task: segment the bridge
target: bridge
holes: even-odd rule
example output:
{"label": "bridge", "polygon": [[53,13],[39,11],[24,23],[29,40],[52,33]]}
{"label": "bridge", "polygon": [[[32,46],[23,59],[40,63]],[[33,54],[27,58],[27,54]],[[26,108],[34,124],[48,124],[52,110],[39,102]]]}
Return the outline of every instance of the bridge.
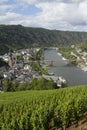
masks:
{"label": "bridge", "polygon": [[[45,62],[49,63],[49,66],[53,66],[54,61],[55,62],[59,62],[61,60],[52,60],[46,59],[48,60],[43,60],[44,64]],[[74,62],[75,60],[66,59],[62,60],[68,63]]]}

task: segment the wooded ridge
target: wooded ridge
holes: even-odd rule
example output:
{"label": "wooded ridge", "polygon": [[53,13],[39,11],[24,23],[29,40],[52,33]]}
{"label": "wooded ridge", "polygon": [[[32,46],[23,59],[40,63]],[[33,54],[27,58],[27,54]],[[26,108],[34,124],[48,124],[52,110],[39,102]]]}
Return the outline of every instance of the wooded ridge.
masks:
{"label": "wooded ridge", "polygon": [[65,31],[51,30],[40,28],[25,27],[20,25],[0,25],[0,54],[4,54],[4,53],[8,52],[9,48],[13,50],[25,48],[32,47],[36,47],[43,46],[41,47],[49,46],[47,47],[51,46],[68,45],[77,44],[87,42],[87,32],[75,32]]}

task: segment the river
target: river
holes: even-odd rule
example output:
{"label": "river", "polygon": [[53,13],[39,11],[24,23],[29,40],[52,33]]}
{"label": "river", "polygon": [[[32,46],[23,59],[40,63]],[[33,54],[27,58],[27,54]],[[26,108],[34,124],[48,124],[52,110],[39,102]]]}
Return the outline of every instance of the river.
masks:
{"label": "river", "polygon": [[79,68],[73,65],[69,65],[62,59],[63,57],[57,53],[57,51],[52,49],[51,51],[51,49],[49,50],[50,49],[44,51],[44,59],[47,60],[54,60],[53,65],[54,66],[49,67],[48,70],[49,73],[53,72],[55,75],[56,76],[61,76],[66,79],[68,85],[71,86],[79,85],[83,85],[87,84],[87,72],[85,72]]}

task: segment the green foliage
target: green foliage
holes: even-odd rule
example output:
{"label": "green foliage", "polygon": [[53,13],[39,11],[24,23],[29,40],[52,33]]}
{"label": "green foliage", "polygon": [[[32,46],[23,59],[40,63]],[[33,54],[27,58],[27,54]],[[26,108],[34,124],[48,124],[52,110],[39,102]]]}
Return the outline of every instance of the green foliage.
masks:
{"label": "green foliage", "polygon": [[23,56],[22,55],[18,55],[17,58],[18,61],[23,61]]}
{"label": "green foliage", "polygon": [[65,57],[70,59],[71,57],[71,51],[73,51],[75,49],[70,46],[63,46],[65,47],[60,47],[59,50],[63,55]]}
{"label": "green foliage", "polygon": [[11,91],[12,89],[12,85],[10,81],[8,80],[4,80],[3,83],[3,91],[7,92],[5,91]]}
{"label": "green foliage", "polygon": [[87,112],[87,86],[81,86],[81,87],[63,88],[65,89],[52,90],[34,91],[18,92],[10,93],[1,93],[0,96],[0,130],[48,130],[54,127],[57,128],[64,126],[68,126],[72,124],[72,123],[76,121],[77,123],[83,116],[84,118],[84,113]]}
{"label": "green foliage", "polygon": [[87,43],[82,43],[84,44],[80,44],[79,48],[83,51],[86,51],[87,53]]}
{"label": "green foliage", "polygon": [[17,91],[17,89],[19,85],[20,84],[15,83],[17,82],[12,82],[7,79],[3,80],[3,87],[2,85],[3,91],[7,92],[8,91]]}
{"label": "green foliage", "polygon": [[70,64],[71,63],[76,65],[77,63],[77,57],[76,57],[73,55],[71,55],[71,52],[75,51],[75,48],[73,48],[70,46],[66,46],[62,47],[59,47],[59,52],[62,53],[62,54],[65,58],[70,60]]}
{"label": "green foliage", "polygon": [[9,91],[9,92],[12,91],[16,91],[31,90],[43,90],[52,89],[56,89],[56,84],[52,81],[50,79],[50,81],[43,78],[38,79],[34,78],[31,82],[27,83],[29,82],[25,83],[20,83],[12,82],[8,80],[4,80],[3,83],[3,90],[4,92]]}
{"label": "green foliage", "polygon": [[55,83],[51,80],[47,80],[43,78],[39,78],[41,79],[33,79],[31,83],[32,88],[31,86],[31,88],[37,90],[44,90],[53,89],[57,88]]}
{"label": "green foliage", "polygon": [[0,53],[3,54],[6,52],[8,52],[9,49],[13,50],[26,48],[31,47],[40,47],[38,46],[47,47],[53,46],[66,45],[76,44],[80,43],[87,42],[87,33],[85,32],[73,32],[65,31],[49,30],[41,28],[36,28],[24,27],[20,25],[1,25],[0,28]]}
{"label": "green foliage", "polygon": [[43,68],[42,67],[38,61],[35,61],[31,62],[31,65],[34,70],[38,72],[40,73],[38,74],[47,74],[47,70]]}

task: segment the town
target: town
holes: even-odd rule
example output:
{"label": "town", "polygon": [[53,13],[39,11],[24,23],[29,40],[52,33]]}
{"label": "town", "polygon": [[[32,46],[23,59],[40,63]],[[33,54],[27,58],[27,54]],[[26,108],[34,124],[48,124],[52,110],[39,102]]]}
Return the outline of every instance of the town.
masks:
{"label": "town", "polygon": [[52,80],[55,84],[56,83],[58,88],[61,87],[63,87],[64,84],[66,84],[66,80],[64,78],[56,76],[52,74],[49,74],[47,70],[47,66],[44,62],[43,50],[40,48],[33,48],[29,49],[23,49],[12,52],[13,51],[9,50],[9,53],[5,54],[0,56],[1,60],[2,59],[8,64],[1,67],[0,68],[0,74],[1,76],[0,81],[0,86],[2,91],[2,81],[8,79],[6,80],[10,80],[11,82],[24,83],[30,82],[33,81],[31,80],[35,78],[37,79],[44,78],[48,80]]}

